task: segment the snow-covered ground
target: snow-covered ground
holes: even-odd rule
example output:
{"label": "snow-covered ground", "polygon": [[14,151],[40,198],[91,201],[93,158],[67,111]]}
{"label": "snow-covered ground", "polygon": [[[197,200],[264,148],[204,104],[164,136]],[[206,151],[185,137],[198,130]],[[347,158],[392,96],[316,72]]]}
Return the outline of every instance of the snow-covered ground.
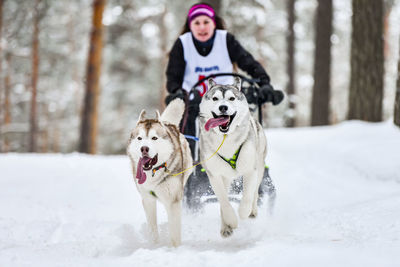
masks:
{"label": "snow-covered ground", "polygon": [[266,130],[270,151],[267,161],[278,192],[274,216],[267,215],[266,207],[262,207],[258,218],[238,222],[239,226],[231,238],[224,239],[219,235],[220,222],[218,204],[210,204],[200,213],[184,212],[182,220],[182,246],[176,249],[169,246],[165,210],[159,205],[160,244],[149,243],[143,208],[131,176],[128,159],[124,156],[91,156],[79,154],[0,154],[0,266],[222,266],[396,266],[400,266],[400,130],[389,122],[374,124],[355,121],[328,127]]}

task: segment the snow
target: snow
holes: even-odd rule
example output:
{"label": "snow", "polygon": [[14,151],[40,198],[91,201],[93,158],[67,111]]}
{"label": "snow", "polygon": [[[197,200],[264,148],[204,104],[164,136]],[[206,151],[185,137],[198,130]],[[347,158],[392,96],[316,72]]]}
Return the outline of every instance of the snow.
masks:
{"label": "snow", "polygon": [[274,215],[269,215],[265,206],[261,207],[258,218],[240,221],[232,237],[225,239],[219,235],[220,222],[218,204],[210,204],[200,213],[184,212],[182,220],[182,246],[173,249],[169,244],[165,209],[160,204],[158,210],[161,238],[157,245],[149,241],[143,209],[130,172],[130,165],[126,156],[93,156],[78,154],[0,154],[0,266],[243,266],[400,266],[400,130],[390,122],[374,123],[351,121],[332,126],[322,127],[266,130],[269,146],[269,154],[266,160],[278,191]]}

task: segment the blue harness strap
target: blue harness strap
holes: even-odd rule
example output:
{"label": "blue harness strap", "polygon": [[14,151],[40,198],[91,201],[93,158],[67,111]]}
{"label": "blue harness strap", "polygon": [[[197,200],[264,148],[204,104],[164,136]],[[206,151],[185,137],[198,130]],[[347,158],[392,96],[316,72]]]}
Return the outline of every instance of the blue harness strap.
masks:
{"label": "blue harness strap", "polygon": [[191,135],[185,135],[184,134],[185,138],[195,140],[195,141],[199,141],[199,138]]}

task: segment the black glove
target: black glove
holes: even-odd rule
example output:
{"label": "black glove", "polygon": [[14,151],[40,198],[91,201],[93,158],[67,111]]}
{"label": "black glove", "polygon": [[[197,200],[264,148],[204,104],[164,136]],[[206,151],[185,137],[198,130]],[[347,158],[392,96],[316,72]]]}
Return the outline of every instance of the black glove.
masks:
{"label": "black glove", "polygon": [[198,106],[200,103],[202,99],[202,98],[199,91],[197,90],[195,90],[191,92],[189,96],[189,102],[191,106]]}
{"label": "black glove", "polygon": [[185,97],[187,93],[184,89],[180,88],[179,89],[175,91],[175,92],[168,95],[165,100],[166,105],[167,105],[173,100],[177,98],[179,98],[183,100],[185,100]]}
{"label": "black glove", "polygon": [[197,90],[193,90],[189,95],[189,112],[193,114],[193,116],[197,116],[197,115],[199,112],[199,105],[202,99],[202,98],[199,91]]}
{"label": "black glove", "polygon": [[261,86],[259,90],[259,98],[261,105],[262,103],[271,102],[275,105],[279,104],[284,98],[284,95],[282,91],[278,90],[274,90],[274,89],[270,84],[266,84],[266,85]]}
{"label": "black glove", "polygon": [[246,98],[248,103],[251,104],[258,104],[259,102],[259,89],[252,85],[247,87],[243,86],[241,90],[244,94]]}

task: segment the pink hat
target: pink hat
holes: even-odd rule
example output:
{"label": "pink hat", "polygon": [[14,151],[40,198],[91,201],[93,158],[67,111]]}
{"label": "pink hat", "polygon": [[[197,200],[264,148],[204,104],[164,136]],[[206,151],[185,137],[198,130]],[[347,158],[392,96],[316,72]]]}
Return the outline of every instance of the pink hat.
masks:
{"label": "pink hat", "polygon": [[188,14],[188,22],[189,26],[191,22],[195,17],[202,15],[205,15],[211,18],[214,22],[215,24],[215,12],[212,7],[204,4],[197,4],[193,6],[192,6],[189,11]]}

